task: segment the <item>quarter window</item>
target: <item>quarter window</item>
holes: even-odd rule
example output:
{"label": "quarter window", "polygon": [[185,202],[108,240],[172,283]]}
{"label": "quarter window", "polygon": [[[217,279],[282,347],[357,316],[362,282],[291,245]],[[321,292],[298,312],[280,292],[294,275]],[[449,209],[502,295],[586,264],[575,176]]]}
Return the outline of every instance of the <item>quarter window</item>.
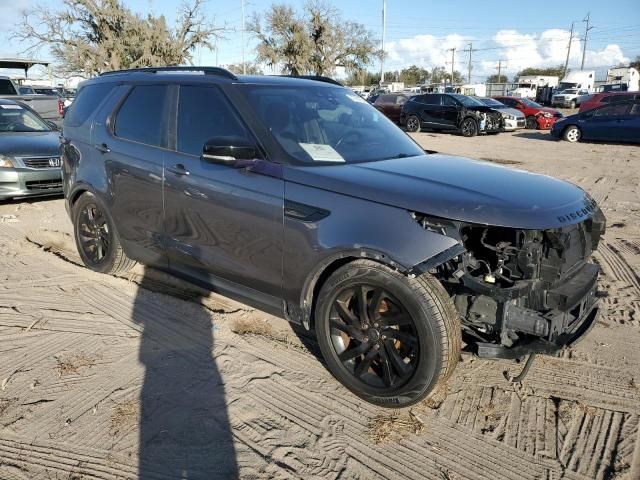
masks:
{"label": "quarter window", "polygon": [[181,86],[179,96],[177,132],[177,151],[184,153],[200,156],[207,141],[215,137],[234,136],[247,137],[247,130],[234,113],[231,107],[221,92],[215,87],[187,86]]}
{"label": "quarter window", "polygon": [[134,87],[120,108],[116,116],[114,133],[117,137],[153,146],[163,146],[164,120],[167,116],[167,106],[166,97],[167,87],[163,85],[141,85]]}

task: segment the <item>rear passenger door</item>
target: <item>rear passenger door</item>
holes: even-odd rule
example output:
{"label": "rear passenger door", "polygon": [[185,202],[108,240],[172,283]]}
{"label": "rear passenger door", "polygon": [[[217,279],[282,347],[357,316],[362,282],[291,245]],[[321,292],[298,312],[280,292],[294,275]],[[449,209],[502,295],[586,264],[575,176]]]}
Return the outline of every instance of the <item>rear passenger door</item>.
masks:
{"label": "rear passenger door", "polygon": [[244,168],[207,162],[201,158],[204,144],[212,138],[234,136],[257,142],[228,99],[218,87],[213,85],[182,85],[179,89],[177,103],[176,142],[166,157],[165,180],[165,241],[171,270],[206,284],[215,291],[236,297],[277,314],[282,314],[282,261],[284,183],[279,165],[262,160],[252,168]]}
{"label": "rear passenger door", "polygon": [[428,127],[434,127],[440,123],[437,119],[438,113],[440,109],[440,94],[424,94],[416,97],[413,101],[416,106],[417,112],[423,124]]}
{"label": "rear passenger door", "polygon": [[440,120],[442,125],[447,128],[450,129],[458,128],[458,120],[460,107],[458,103],[451,97],[447,95],[441,95],[441,103]]}
{"label": "rear passenger door", "polygon": [[129,256],[148,265],[166,267],[166,260],[161,239],[163,223],[163,199],[162,194],[164,153],[167,145],[167,120],[169,116],[169,88],[165,85],[155,84],[135,84],[127,91],[113,113],[104,119],[98,116],[94,125],[94,134],[92,140],[92,155],[101,161],[95,164],[104,168],[104,174],[96,176],[106,178],[106,200],[125,251]]}

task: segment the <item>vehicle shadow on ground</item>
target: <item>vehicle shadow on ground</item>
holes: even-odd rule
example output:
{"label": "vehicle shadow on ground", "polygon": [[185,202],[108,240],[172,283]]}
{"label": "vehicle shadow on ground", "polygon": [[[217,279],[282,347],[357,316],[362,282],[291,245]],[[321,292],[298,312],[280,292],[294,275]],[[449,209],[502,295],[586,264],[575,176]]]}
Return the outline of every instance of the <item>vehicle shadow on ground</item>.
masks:
{"label": "vehicle shadow on ground", "polygon": [[142,326],[139,360],[144,365],[145,371],[140,398],[139,463],[138,479],[143,480],[160,478],[185,479],[232,479],[238,477],[232,431],[227,412],[224,385],[213,356],[213,323],[205,310],[195,299],[182,311],[162,302],[162,295],[152,293],[146,289],[146,284],[153,288],[156,284],[150,269],[145,268],[145,274],[140,282],[132,313],[132,320]]}
{"label": "vehicle shadow on ground", "polygon": [[512,135],[515,137],[531,139],[551,141],[557,141],[557,139],[553,137],[546,131],[528,131],[515,133]]}

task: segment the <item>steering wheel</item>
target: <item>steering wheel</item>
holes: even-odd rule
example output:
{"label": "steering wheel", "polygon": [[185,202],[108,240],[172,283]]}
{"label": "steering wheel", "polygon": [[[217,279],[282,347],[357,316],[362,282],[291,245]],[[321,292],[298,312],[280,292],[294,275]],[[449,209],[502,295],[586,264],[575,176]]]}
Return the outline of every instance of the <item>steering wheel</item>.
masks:
{"label": "steering wheel", "polygon": [[364,137],[362,133],[356,130],[350,130],[341,136],[336,143],[334,147],[336,149],[341,145],[344,140],[350,137],[355,137],[356,141],[360,141],[364,139]]}

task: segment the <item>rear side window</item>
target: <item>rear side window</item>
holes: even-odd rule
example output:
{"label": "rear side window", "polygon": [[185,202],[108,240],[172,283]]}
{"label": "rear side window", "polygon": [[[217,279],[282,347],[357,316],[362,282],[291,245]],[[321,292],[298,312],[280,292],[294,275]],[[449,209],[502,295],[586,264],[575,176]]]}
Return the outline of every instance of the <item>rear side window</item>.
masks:
{"label": "rear side window", "polygon": [[229,103],[220,91],[215,87],[193,86],[181,86],[179,95],[178,108],[177,137],[177,151],[198,156],[202,155],[203,147],[207,141],[215,137],[225,136],[248,137],[247,129],[239,120]]}
{"label": "rear side window", "polygon": [[115,83],[99,83],[82,87],[79,91],[74,101],[68,109],[65,115],[64,124],[70,127],[77,127],[83,124],[91,115],[95,110],[108,95],[115,86]]}
{"label": "rear side window", "polygon": [[114,133],[117,137],[153,146],[163,146],[164,120],[167,116],[166,107],[167,87],[163,85],[140,85],[134,87],[116,114]]}
{"label": "rear side window", "polygon": [[17,93],[16,92],[10,80],[6,79],[0,79],[0,95],[14,95]]}
{"label": "rear side window", "polygon": [[403,96],[397,96],[395,102],[397,105],[401,105],[407,102],[407,97]]}
{"label": "rear side window", "polygon": [[615,103],[598,109],[594,111],[594,116],[598,117],[624,115],[628,112],[630,105],[626,104]]}
{"label": "rear side window", "polygon": [[395,96],[393,95],[382,95],[380,98],[380,102],[383,103],[395,103]]}
{"label": "rear side window", "polygon": [[438,105],[440,104],[440,100],[439,95],[435,94],[426,94],[428,95],[424,95],[420,96],[418,101],[425,104],[430,105]]}

